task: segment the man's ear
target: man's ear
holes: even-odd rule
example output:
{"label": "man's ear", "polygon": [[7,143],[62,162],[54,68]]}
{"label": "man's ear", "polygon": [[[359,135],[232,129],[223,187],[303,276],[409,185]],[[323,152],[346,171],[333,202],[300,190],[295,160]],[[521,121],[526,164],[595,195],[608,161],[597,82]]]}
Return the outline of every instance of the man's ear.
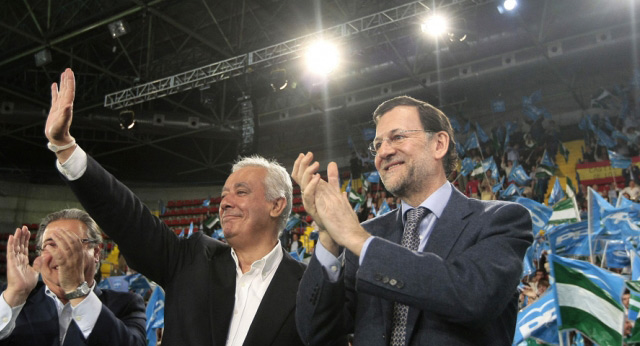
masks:
{"label": "man's ear", "polygon": [[274,218],[278,218],[283,212],[286,207],[287,203],[286,198],[282,197],[278,197],[275,201],[272,202],[272,207],[270,212],[270,216]]}
{"label": "man's ear", "polygon": [[450,139],[448,133],[444,131],[440,131],[433,135],[436,137],[436,145],[434,154],[436,159],[441,159],[447,154],[449,145],[450,143]]}

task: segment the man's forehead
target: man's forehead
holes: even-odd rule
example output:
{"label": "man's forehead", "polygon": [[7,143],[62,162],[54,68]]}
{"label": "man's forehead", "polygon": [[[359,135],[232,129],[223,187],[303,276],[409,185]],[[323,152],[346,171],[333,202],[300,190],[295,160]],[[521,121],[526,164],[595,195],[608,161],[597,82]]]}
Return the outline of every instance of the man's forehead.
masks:
{"label": "man's forehead", "polygon": [[57,220],[52,222],[48,224],[44,231],[46,233],[56,230],[60,230],[69,231],[82,235],[86,233],[86,225],[82,222],[78,220],[71,220],[63,219],[61,220]]}
{"label": "man's forehead", "polygon": [[263,179],[261,179],[265,174],[266,171],[265,168],[258,166],[246,166],[232,173],[227,179],[223,187],[223,191],[241,187],[254,187],[258,184],[262,183]]}

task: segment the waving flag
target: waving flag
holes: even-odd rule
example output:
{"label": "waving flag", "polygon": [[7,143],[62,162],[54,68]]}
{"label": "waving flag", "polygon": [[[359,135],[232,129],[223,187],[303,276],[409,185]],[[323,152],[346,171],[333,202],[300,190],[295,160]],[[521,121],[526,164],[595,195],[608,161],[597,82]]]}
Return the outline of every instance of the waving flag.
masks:
{"label": "waving flag", "polygon": [[467,140],[465,144],[465,148],[466,150],[470,150],[476,148],[480,149],[478,138],[475,131],[467,138]]}
{"label": "waving flag", "polygon": [[559,142],[559,146],[558,149],[560,153],[561,153],[565,160],[565,163],[568,163],[568,158],[570,154],[570,151],[566,148],[562,142]]}
{"label": "waving flag", "polygon": [[465,153],[465,149],[464,149],[463,145],[456,141],[455,148],[457,152],[459,157],[464,157]]}
{"label": "waving flag", "polygon": [[514,201],[526,207],[531,215],[533,230],[532,228],[533,235],[538,234],[538,232],[546,226],[552,213],[552,209],[542,204],[528,198],[522,197],[517,197]]}
{"label": "waving flag", "polygon": [[160,286],[156,286],[148,302],[146,310],[146,320],[147,318],[146,330],[148,346],[154,346],[157,344],[156,329],[160,328],[164,328],[164,315],[165,295],[163,290]]}
{"label": "waving flag", "polygon": [[611,150],[607,150],[608,152],[610,162],[612,167],[615,168],[620,168],[624,169],[628,168],[631,164],[631,159],[618,154]]}
{"label": "waving flag", "polygon": [[614,240],[612,241],[607,241],[607,244],[605,246],[606,251],[605,252],[606,266],[609,268],[616,268],[621,269],[631,265],[630,259],[623,241]]}
{"label": "waving flag", "polygon": [[530,180],[530,178],[527,174],[524,169],[521,165],[515,165],[515,163],[507,179],[507,181],[514,181],[519,185],[523,186],[528,184]]}
{"label": "waving flag", "polygon": [[588,223],[586,220],[578,223],[568,224],[562,224],[550,228],[546,235],[549,240],[550,246],[553,253],[559,255],[569,255],[588,256],[591,254],[589,242]]}
{"label": "waving flag", "polygon": [[610,148],[614,148],[616,145],[615,141],[608,135],[603,131],[599,129],[595,129],[595,133],[598,139],[598,143],[610,149]]}
{"label": "waving flag", "polygon": [[572,223],[581,221],[580,214],[576,204],[575,196],[574,198],[567,198],[560,202],[556,203],[553,207],[553,212],[549,220],[549,224],[553,224]]}
{"label": "waving flag", "polygon": [[510,184],[507,188],[503,190],[501,194],[501,198],[505,198],[511,196],[515,194],[520,194],[520,192],[515,184]]}
{"label": "waving flag", "polygon": [[555,299],[555,293],[553,287],[550,287],[537,301],[528,306],[518,313],[513,345],[517,345],[527,339],[532,338],[551,344],[559,344],[557,319],[558,311],[558,306]]}
{"label": "waving flag", "polygon": [[391,211],[391,210],[386,200],[383,200],[381,204],[380,208],[378,212],[378,215],[383,215]]}
{"label": "waving flag", "polygon": [[498,182],[492,187],[492,191],[495,195],[496,194],[501,190],[502,190],[504,184],[505,176],[502,176]]}
{"label": "waving flag", "polygon": [[464,176],[468,176],[474,169],[475,168],[475,164],[470,157],[465,157],[462,161],[461,166],[462,166],[461,170],[461,174]]}
{"label": "waving flag", "polygon": [[558,177],[556,177],[555,182],[550,195],[549,197],[548,204],[549,206],[553,206],[554,204],[566,196],[563,193],[561,185]]}
{"label": "waving flag", "polygon": [[192,236],[194,228],[193,223],[194,222],[190,222],[190,226],[187,234],[187,238],[190,238],[188,237]]}
{"label": "waving flag", "polygon": [[476,121],[476,127],[477,135],[479,139],[482,143],[485,143],[490,140],[489,139],[488,135],[486,133]]}
{"label": "waving flag", "polygon": [[600,345],[621,345],[624,320],[624,308],[621,303],[621,298],[624,288],[624,279],[620,276],[597,267],[587,262],[564,258],[551,254],[549,258],[552,274],[555,280],[555,297],[559,310],[557,321],[559,330],[576,329]]}
{"label": "waving flag", "polygon": [[456,133],[460,133],[462,128],[459,122],[456,117],[453,116],[449,118],[449,119],[451,126]]}

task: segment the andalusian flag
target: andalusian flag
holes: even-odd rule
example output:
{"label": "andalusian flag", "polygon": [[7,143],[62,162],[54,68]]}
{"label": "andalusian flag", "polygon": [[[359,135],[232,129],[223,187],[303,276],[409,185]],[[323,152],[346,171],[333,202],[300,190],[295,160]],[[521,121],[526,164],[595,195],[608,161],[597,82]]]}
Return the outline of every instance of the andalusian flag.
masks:
{"label": "andalusian flag", "polygon": [[560,257],[553,254],[549,256],[552,273],[555,279],[556,291],[556,300],[559,306],[558,325],[559,330],[565,330],[576,329],[598,344],[603,345],[622,345],[622,334],[625,315],[624,308],[621,303],[621,296],[624,289],[624,281],[623,277],[595,266],[587,262]]}
{"label": "andalusian flag", "polygon": [[553,207],[553,212],[549,220],[550,225],[551,224],[572,223],[580,221],[580,217],[579,212],[575,203],[575,199],[567,198],[557,203]]}

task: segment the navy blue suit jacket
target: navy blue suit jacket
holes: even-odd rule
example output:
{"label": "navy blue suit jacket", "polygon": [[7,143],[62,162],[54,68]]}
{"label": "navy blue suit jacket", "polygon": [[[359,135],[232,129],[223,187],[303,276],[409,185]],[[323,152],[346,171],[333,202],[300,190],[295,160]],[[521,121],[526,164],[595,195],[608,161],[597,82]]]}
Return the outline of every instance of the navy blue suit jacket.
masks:
{"label": "navy blue suit jacket", "polygon": [[481,201],[467,198],[454,188],[450,199],[434,228],[423,252],[412,252],[400,245],[403,230],[402,217],[398,209],[362,224],[365,229],[375,237],[370,243],[362,264],[357,256],[347,250],[341,276],[335,284],[329,281],[323,268],[314,255],[302,281],[298,295],[296,318],[301,337],[306,345],[329,345],[341,341],[341,336],[354,332],[354,345],[389,345],[394,300],[409,305],[406,345],[510,345],[514,334],[518,300],[517,287],[522,271],[522,261],[526,250],[532,241],[532,229],[530,216],[527,210],[519,204],[499,201]]}
{"label": "navy blue suit jacket", "polygon": [[[85,209],[117,244],[128,265],[163,287],[165,291],[165,328],[162,345],[211,345],[222,346],[226,343],[235,301],[236,266],[230,253],[232,247],[196,231],[191,237],[179,239],[163,222],[153,215],[139,199],[125,186],[105,170],[89,156],[87,169],[80,179],[67,182]],[[296,331],[295,318],[296,292],[306,266],[295,260],[283,249],[283,258],[261,302],[248,332],[244,345],[251,346],[288,346],[303,345]]]}
{"label": "navy blue suit jacket", "polygon": [[[86,340],[77,325],[72,319],[66,335],[64,345],[131,345],[141,346],[146,345],[146,326],[145,305],[142,297],[133,293],[99,289],[95,287],[94,292],[103,304],[102,309],[91,334]],[[0,341],[0,345],[59,346],[60,342],[58,316],[54,301],[45,294],[46,287],[41,281],[31,293],[27,300],[16,321],[16,325],[9,337]]]}

